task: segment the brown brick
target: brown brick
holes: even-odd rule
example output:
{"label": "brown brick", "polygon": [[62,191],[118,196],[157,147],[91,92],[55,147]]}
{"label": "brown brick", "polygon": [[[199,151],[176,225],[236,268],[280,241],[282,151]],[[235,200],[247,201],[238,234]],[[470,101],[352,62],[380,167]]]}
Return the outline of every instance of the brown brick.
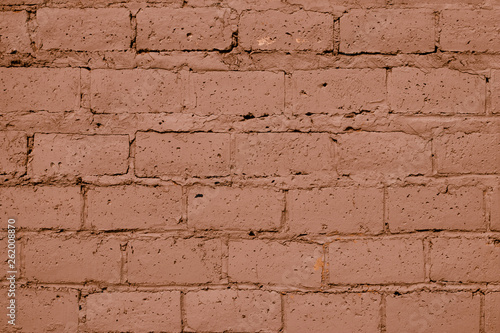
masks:
{"label": "brown brick", "polygon": [[327,51],[333,49],[333,16],[329,14],[316,12],[298,11],[289,14],[284,12],[271,10],[262,12],[244,12],[241,17],[239,28],[239,39],[243,48],[247,50],[283,50],[290,51],[294,50]]}
{"label": "brown brick", "polygon": [[417,239],[400,239],[361,239],[341,240],[332,242],[329,246],[329,267],[330,277],[329,282],[333,284],[378,284],[401,283],[415,283],[424,281],[424,257],[422,241]]}
{"label": "brown brick", "polygon": [[491,200],[490,207],[491,205],[490,224],[490,229],[496,231],[500,231],[500,184],[494,188],[492,193],[491,196]]}
{"label": "brown brick", "polygon": [[287,2],[294,5],[299,5],[306,10],[338,12],[339,6],[343,6],[349,8],[356,8],[377,7],[386,6],[386,0],[317,0],[313,1],[309,0],[288,0]]}
{"label": "brown brick", "polygon": [[124,8],[102,8],[96,9],[92,8],[78,9],[54,8],[42,8],[37,11],[38,35],[38,46],[47,50],[55,49],[64,50],[87,51],[126,50],[130,48],[132,37],[132,28],[130,20],[130,12]]}
{"label": "brown brick", "polygon": [[22,11],[18,12],[0,12],[0,53],[28,53],[32,52],[31,46],[31,42],[29,37],[27,25],[28,15],[26,11]]}
{"label": "brown brick", "polygon": [[490,79],[491,101],[491,112],[495,114],[496,114],[500,113],[500,70],[492,70],[491,79]]}
{"label": "brown brick", "polygon": [[488,333],[500,332],[500,292],[492,292],[494,293],[489,293],[485,295],[485,332]]}
{"label": "brown brick", "polygon": [[28,151],[26,134],[22,132],[12,131],[0,131],[0,174],[12,174],[10,175],[20,176],[26,173],[27,151]]}

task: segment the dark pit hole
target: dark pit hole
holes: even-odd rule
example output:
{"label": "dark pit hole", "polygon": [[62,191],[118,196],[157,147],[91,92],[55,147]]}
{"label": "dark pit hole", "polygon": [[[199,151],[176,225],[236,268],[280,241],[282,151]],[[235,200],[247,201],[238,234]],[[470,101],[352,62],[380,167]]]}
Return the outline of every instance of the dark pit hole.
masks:
{"label": "dark pit hole", "polygon": [[203,194],[197,194],[196,193],[195,198],[198,198],[203,197]]}

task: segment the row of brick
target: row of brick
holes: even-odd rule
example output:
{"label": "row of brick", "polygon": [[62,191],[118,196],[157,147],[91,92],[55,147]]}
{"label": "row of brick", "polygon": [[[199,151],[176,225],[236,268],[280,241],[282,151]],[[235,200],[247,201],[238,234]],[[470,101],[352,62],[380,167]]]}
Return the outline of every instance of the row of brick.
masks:
{"label": "row of brick", "polygon": [[89,188],[85,194],[85,211],[80,187],[32,186],[0,188],[0,205],[3,211],[0,216],[4,220],[16,216],[18,228],[28,229],[97,230],[187,230],[268,231],[283,230],[283,217],[286,224],[285,230],[293,234],[327,234],[331,233],[350,234],[362,233],[379,234],[384,231],[384,222],[394,233],[424,230],[448,230],[485,231],[489,221],[489,230],[500,231],[500,186],[491,193],[490,213],[485,212],[484,190],[471,186],[445,189],[429,186],[387,187],[385,197],[383,188],[342,187],[305,190],[290,190],[286,193],[273,189],[247,187],[243,188],[194,186],[187,189],[187,208],[183,208],[185,200],[182,187],[175,185],[150,187],[129,185]]}
{"label": "row of brick", "polygon": [[472,236],[460,238],[438,237],[430,239],[430,244],[418,237],[392,237],[345,239],[334,240],[326,245],[328,253],[326,261],[322,244],[293,241],[283,243],[276,240],[252,239],[230,239],[228,244],[221,238],[194,238],[138,239],[59,235],[28,235],[21,238],[21,269],[23,279],[45,283],[84,283],[88,281],[111,283],[128,283],[142,285],[175,285],[237,283],[263,284],[290,287],[319,288],[323,284],[338,285],[422,283],[427,281],[469,283],[500,283],[500,248],[498,240]]}
{"label": "row of brick", "polygon": [[[243,12],[238,22],[232,18],[230,9],[206,8],[143,8],[137,15],[137,36],[132,24],[130,10],[123,8],[77,9],[43,8],[36,12],[37,32],[34,45],[37,49],[87,51],[129,50],[135,40],[137,50],[167,51],[172,50],[229,50],[234,44],[233,35],[237,32],[239,45],[245,50],[321,51],[334,51],[334,15],[325,13],[305,11],[289,13],[278,11]],[[442,51],[477,52],[500,52],[500,47],[496,32],[500,25],[496,18],[500,15],[499,10],[443,10],[438,21],[432,9],[376,9],[372,10],[354,9],[340,17],[339,51],[346,54],[369,53],[425,53],[434,52],[438,46]],[[7,38],[1,45],[1,50],[8,53],[12,52],[31,53],[32,49],[27,23],[28,12],[0,12],[0,33]]]}
{"label": "row of brick", "polygon": [[[341,115],[362,111],[368,111],[387,104],[391,112],[405,114],[486,114],[487,80],[483,75],[466,73],[449,69],[427,69],[400,67],[387,71],[383,69],[335,69],[292,72],[289,85],[283,72],[243,71],[192,73],[175,73],[165,70],[149,69],[117,70],[98,69],[89,71],[76,68],[0,68],[0,113],[19,111],[44,111],[55,112],[77,110],[81,107],[89,108],[96,113],[182,112],[205,116],[210,115],[249,115],[258,116],[289,113],[284,104],[291,104],[291,114],[298,115],[319,113],[324,114]],[[490,113],[500,113],[500,70],[492,70],[489,88],[491,92]]]}
{"label": "row of brick", "polygon": [[[489,292],[484,295],[484,305],[481,307],[481,296],[470,292],[416,292],[404,294],[354,293],[333,294],[329,293],[279,293],[272,291],[248,290],[210,290],[188,291],[181,296],[181,292],[172,290],[149,292],[142,291],[93,293],[84,297],[80,303],[77,290],[21,289],[18,298],[19,309],[18,324],[24,331],[48,331],[52,330],[74,332],[79,328],[95,332],[123,331],[140,332],[179,332],[183,331],[226,332],[252,331],[281,332],[282,327],[288,333],[311,331],[320,332],[335,331],[380,332],[381,322],[385,323],[385,332],[436,332],[445,327],[449,332],[479,332],[492,333],[500,331],[500,292]],[[78,318],[82,311],[85,322],[79,324]],[[484,323],[479,319],[484,312]],[[78,309],[81,302],[83,309]],[[2,324],[7,320],[3,317]]]}

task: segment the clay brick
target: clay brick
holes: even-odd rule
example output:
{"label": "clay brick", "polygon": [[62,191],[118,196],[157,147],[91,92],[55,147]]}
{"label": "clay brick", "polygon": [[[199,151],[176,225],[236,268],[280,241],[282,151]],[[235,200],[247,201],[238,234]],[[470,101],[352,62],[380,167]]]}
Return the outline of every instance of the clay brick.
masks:
{"label": "clay brick", "polygon": [[139,69],[131,70],[104,70],[91,70],[91,107],[94,112],[99,113],[128,113],[151,112],[179,112],[182,107],[181,84],[178,75],[169,71],[152,69],[144,70]]}
{"label": "clay brick", "polygon": [[490,229],[494,231],[500,231],[500,186],[498,186],[493,189],[493,191],[491,195],[491,202],[490,207],[491,205],[490,222]]}
{"label": "clay brick", "polygon": [[500,70],[492,70],[491,79],[490,79],[491,101],[491,112],[495,114],[496,114],[500,113]]}
{"label": "clay brick", "polygon": [[44,2],[44,0],[2,0],[2,5],[12,5],[35,4],[39,4]]}
{"label": "clay brick", "polygon": [[165,175],[174,176],[225,176],[229,174],[230,170],[230,135],[226,133],[165,133],[139,132],[136,136],[136,149],[135,164],[137,177],[152,177]]}
{"label": "clay brick", "polygon": [[392,295],[386,298],[386,327],[387,333],[406,332],[419,332],[423,333],[440,332],[459,332],[463,333],[474,332],[479,332],[480,314],[480,297],[471,293],[463,292],[448,293],[436,292],[418,292],[401,295]]}
{"label": "clay brick", "polygon": [[428,141],[417,136],[403,133],[389,133],[362,132],[358,133],[351,133],[339,135],[337,139],[339,155],[339,159],[337,171],[341,174],[359,174],[369,176],[377,175],[396,176],[405,176],[413,174],[430,174],[432,165],[431,160],[431,145]]}
{"label": "clay brick", "polygon": [[484,230],[485,226],[485,219],[483,209],[483,191],[475,187],[447,188],[446,190],[428,186],[409,186],[407,187],[389,187],[387,201],[386,200],[389,227],[392,232],[405,232],[419,230],[435,229],[456,230]]}
{"label": "clay brick", "polygon": [[198,229],[249,230],[277,230],[280,225],[282,212],[284,208],[283,197],[283,193],[277,190],[260,188],[202,187],[197,186],[188,190],[188,226]]}
{"label": "clay brick", "polygon": [[149,332],[156,331],[181,332],[181,324],[180,291],[163,291],[159,292],[126,292],[100,293],[92,294],[86,297],[86,327],[93,332],[129,331],[138,332]]}
{"label": "clay brick", "polygon": [[[55,229],[76,230],[80,228],[81,221],[82,199],[80,192],[80,187],[76,186],[63,187],[49,186],[21,186],[17,187],[6,187],[0,188],[0,218],[4,221],[11,217],[16,218],[16,228],[39,229],[51,228]],[[1,227],[5,228],[6,224]]]}
{"label": "clay brick", "polygon": [[349,8],[363,8],[377,6],[375,7],[386,6],[386,0],[317,0],[313,1],[309,0],[288,0],[287,2],[294,5],[299,5],[303,8],[307,10],[322,11],[331,11],[336,12],[339,10],[339,6],[343,6]]}
{"label": "clay brick", "polygon": [[[287,4],[282,2],[281,0],[269,0],[265,1],[257,0],[225,0],[222,2],[227,3],[228,7],[235,10],[239,12],[241,11],[250,9],[257,10],[279,9],[280,8],[286,7]],[[205,0],[207,1],[211,1],[215,3],[220,3],[220,0]],[[188,3],[192,1],[193,0],[188,0]]]}
{"label": "clay brick", "polygon": [[80,69],[68,68],[0,68],[0,113],[16,111],[38,111],[43,110],[51,112],[70,111],[79,109],[80,97],[79,85],[80,79]]}
{"label": "clay brick", "polygon": [[12,131],[0,131],[0,174],[10,174],[20,176],[26,173],[27,151],[28,151],[26,134],[22,132]]}
{"label": "clay brick", "polygon": [[18,12],[0,12],[0,53],[28,53],[32,51],[30,44],[31,44],[28,33],[27,24],[28,15],[26,11],[22,11]]}
{"label": "clay brick", "polygon": [[34,175],[39,176],[70,175],[109,175],[126,173],[128,168],[129,144],[128,135],[88,135],[66,134],[35,134],[32,166]]}
{"label": "clay brick", "polygon": [[51,8],[42,8],[37,11],[38,35],[38,46],[47,50],[57,49],[62,50],[89,51],[122,50],[126,50],[130,48],[132,37],[132,29],[130,19],[130,12],[124,8],[103,8],[95,9],[91,8],[79,9]]}
{"label": "clay brick", "polygon": [[223,114],[242,115],[251,114],[255,116],[261,116],[267,114],[281,114],[284,110],[284,74],[260,71],[242,72],[231,71],[229,72],[217,72],[197,73],[190,75],[190,89],[194,105],[187,109],[199,115]]}
{"label": "clay brick", "polygon": [[220,239],[199,239],[195,238],[187,239],[176,239],[171,238],[164,240],[133,240],[129,242],[128,257],[128,280],[131,283],[162,284],[215,283],[221,279],[222,243]]}
{"label": "clay brick", "polygon": [[388,95],[392,111],[396,113],[453,114],[485,114],[486,81],[483,77],[444,68],[426,71],[416,68],[393,68],[388,81]]}
{"label": "clay brick", "polygon": [[289,190],[287,197],[287,207],[290,231],[295,234],[324,233],[380,233],[383,229],[383,190],[374,188],[342,187],[336,188],[328,188],[308,190]]}
{"label": "clay brick", "polygon": [[493,293],[489,293],[485,295],[485,332],[488,333],[500,332],[500,292],[495,292]]}
{"label": "clay brick", "polygon": [[500,172],[500,134],[472,133],[468,134],[462,133],[457,133],[453,134],[445,134],[434,139],[435,152],[437,169],[439,173],[463,174],[468,173],[476,173],[481,174],[496,173]]}
{"label": "clay brick", "polygon": [[323,265],[323,254],[321,245],[292,242],[284,244],[273,241],[269,241],[253,239],[254,240],[231,241],[229,244],[229,255],[228,274],[230,281],[241,283],[261,283],[277,285],[285,285],[311,287],[319,287],[321,283],[321,277]]}
{"label": "clay brick", "polygon": [[440,41],[441,49],[445,51],[457,51],[464,52],[468,51],[477,52],[500,52],[500,41],[498,38],[498,31],[500,28],[500,22],[498,18],[500,15],[500,10],[455,10],[449,9],[442,12],[440,23]]}
{"label": "clay brick", "polygon": [[419,6],[423,4],[435,5],[439,6],[442,5],[446,6],[447,5],[480,5],[485,1],[483,0],[393,0],[394,5],[395,4],[404,4],[416,6]]}
{"label": "clay brick", "polygon": [[381,297],[376,294],[363,293],[335,294],[307,293],[309,294],[289,294],[285,296],[285,324],[286,332],[291,333],[314,332],[378,332],[380,320],[380,307]]}
{"label": "clay brick", "polygon": [[276,292],[272,291],[248,290],[201,290],[203,291],[190,292],[186,293],[184,300],[187,326],[191,330],[197,331],[226,332],[279,332],[281,325],[281,304],[280,295]]}
{"label": "clay brick", "polygon": [[333,143],[327,134],[289,133],[260,133],[256,134],[236,134],[236,150],[235,154],[236,172],[250,176],[270,176],[277,175],[284,176],[290,174],[308,174],[316,172],[332,172],[334,168],[333,150],[334,151]]}
{"label": "clay brick", "polygon": [[330,277],[329,282],[333,284],[377,284],[400,283],[415,283],[424,281],[424,257],[422,241],[417,239],[354,239],[352,240],[341,240],[332,242],[329,246],[329,267]]}
{"label": "clay brick", "polygon": [[476,282],[500,282],[500,246],[492,240],[481,238],[470,239],[464,238],[438,238],[432,240],[431,255],[431,265],[430,278],[434,281]]}
{"label": "clay brick", "polygon": [[92,229],[104,230],[123,229],[146,229],[151,230],[162,229],[180,229],[185,228],[178,223],[182,220],[182,188],[179,186],[164,186],[152,187],[128,185],[124,186],[100,187],[91,189],[87,192],[87,207],[88,211],[86,220]]}
{"label": "clay brick", "polygon": [[239,39],[243,48],[247,50],[283,50],[288,51],[307,50],[321,52],[333,49],[333,16],[330,14],[314,12],[298,11],[289,14],[278,11],[271,10],[262,12],[243,12],[240,20],[239,31]]}
{"label": "clay brick", "polygon": [[61,235],[56,236],[39,235],[29,237],[23,247],[24,257],[24,277],[29,280],[50,283],[82,283],[88,281],[115,283],[120,282],[120,268],[121,264],[120,243],[117,239],[84,238],[68,237]]}
{"label": "clay brick", "polygon": [[230,13],[229,9],[206,8],[184,8],[180,9],[160,8],[145,8],[140,11],[137,16],[137,48],[141,50],[222,50],[229,49],[232,43],[232,27],[229,20]]}

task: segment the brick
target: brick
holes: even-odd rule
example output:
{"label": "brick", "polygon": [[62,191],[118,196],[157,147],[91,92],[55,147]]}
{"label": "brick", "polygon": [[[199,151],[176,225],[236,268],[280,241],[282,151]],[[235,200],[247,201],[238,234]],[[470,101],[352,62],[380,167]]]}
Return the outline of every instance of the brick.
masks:
{"label": "brick", "polygon": [[419,0],[394,0],[393,3],[396,4],[403,4],[419,6],[423,4],[427,4],[439,6],[442,5],[480,5],[485,1],[481,0],[423,0],[425,1]]}
{"label": "brick", "polygon": [[152,69],[144,70],[140,69],[128,70],[110,70],[106,69],[100,70],[91,70],[91,107],[94,112],[99,113],[131,113],[154,112],[178,112],[182,109],[181,85],[178,74],[169,71]]}
{"label": "brick", "polygon": [[180,291],[161,291],[159,292],[124,292],[100,293],[92,294],[86,297],[86,325],[90,331],[95,332],[126,331],[141,332],[164,331],[168,328],[168,332],[181,332],[181,324]]}
{"label": "brick", "polygon": [[421,174],[430,174],[432,165],[431,160],[431,147],[430,142],[418,136],[402,133],[388,133],[360,132],[339,135],[337,139],[339,159],[337,171],[341,174],[361,175],[372,176],[380,175],[391,176],[403,176]]}
{"label": "brick", "polygon": [[244,12],[240,18],[239,33],[239,39],[243,48],[247,50],[275,50],[294,51],[305,50],[321,52],[333,49],[333,16],[329,14],[324,13],[301,11],[297,11],[293,13],[284,13],[280,11],[271,10],[262,12]]}
{"label": "brick", "polygon": [[453,230],[485,230],[485,219],[483,209],[483,192],[480,188],[472,187],[448,188],[445,191],[436,187],[428,186],[409,186],[407,187],[389,187],[386,204],[387,208],[388,223],[392,232],[406,232],[420,230],[436,229]]}
{"label": "brick", "polygon": [[386,298],[386,329],[387,333],[405,332],[420,332],[424,333],[439,332],[459,332],[463,333],[472,332],[479,332],[480,314],[480,297],[471,293],[463,292],[446,293],[438,292],[418,292],[401,295],[392,295]]}
{"label": "brick", "polygon": [[2,0],[2,5],[15,5],[32,4],[39,4],[44,2],[44,0]]}
{"label": "brick", "polygon": [[431,265],[430,277],[432,281],[480,282],[500,282],[500,247],[496,241],[480,238],[471,239],[463,238],[437,238],[432,240],[431,255],[430,261]]}
{"label": "brick", "polygon": [[474,52],[500,52],[500,42],[498,38],[498,32],[500,25],[498,18],[500,15],[500,10],[455,10],[449,9],[442,12],[440,23],[440,41],[441,49],[445,51]]}
{"label": "brick", "polygon": [[26,173],[27,151],[28,150],[27,143],[27,138],[26,133],[14,131],[0,131],[0,174],[8,174],[20,176]]}
{"label": "brick", "polygon": [[316,172],[332,172],[334,169],[333,148],[333,143],[327,134],[291,133],[259,133],[255,134],[236,134],[236,149],[235,154],[236,172],[250,176],[271,176],[275,175],[284,176],[290,174],[308,174]]}
{"label": "brick", "polygon": [[133,240],[129,242],[128,261],[128,283],[163,284],[216,283],[221,279],[222,243],[220,239],[199,239],[195,238],[187,239],[177,239],[170,238],[163,240]]}
{"label": "brick", "polygon": [[490,222],[490,229],[494,231],[500,231],[500,185],[493,189],[493,191],[491,195],[491,202],[490,207],[491,205]]}
{"label": "brick", "polygon": [[76,110],[79,108],[80,98],[79,84],[80,80],[80,69],[70,68],[0,68],[0,113],[16,111],[43,111],[55,112]]}
{"label": "brick", "polygon": [[228,9],[206,8],[184,8],[180,9],[160,8],[145,8],[140,11],[137,16],[137,48],[141,50],[224,50],[229,49],[232,43],[232,34],[233,32],[230,20],[230,12]]}
{"label": "brick", "polygon": [[393,68],[388,83],[388,96],[392,112],[399,113],[446,114],[485,114],[486,81],[483,77],[444,68],[426,71],[415,68],[404,67],[402,68]]}
{"label": "brick", "polygon": [[303,9],[317,11],[330,11],[335,13],[339,10],[339,6],[343,6],[349,8],[356,8],[377,7],[386,6],[386,0],[317,0],[313,1],[307,0],[288,0],[288,3],[295,5],[300,5]]}
{"label": "brick", "polygon": [[346,114],[366,110],[374,110],[382,102],[386,99],[386,69],[330,69],[329,70],[311,71],[297,71],[292,74],[293,87],[294,113],[302,115],[308,113]]}
{"label": "brick", "polygon": [[72,175],[104,175],[123,174],[127,172],[128,167],[129,145],[128,135],[88,135],[66,134],[35,134],[32,166],[34,175],[39,176]]}
{"label": "brick", "polygon": [[184,228],[178,224],[182,221],[182,188],[179,186],[161,186],[153,187],[129,185],[125,186],[101,187],[90,189],[87,193],[87,216],[86,221],[92,229],[104,230],[125,229],[145,229],[150,230],[179,229]]}
{"label": "brick", "polygon": [[130,20],[130,12],[124,8],[103,8],[95,9],[91,8],[79,9],[51,8],[42,8],[37,11],[38,35],[38,45],[43,49],[50,50],[54,49],[63,50],[88,51],[125,50],[130,49],[132,38],[132,28]]}
{"label": "brick", "polygon": [[330,277],[329,282],[333,284],[378,284],[401,283],[415,283],[424,281],[424,257],[422,241],[417,239],[352,239],[350,240],[341,240],[332,242],[329,246],[329,265]]}
{"label": "brick", "polygon": [[203,290],[199,291],[191,292],[186,293],[184,300],[187,326],[192,330],[198,331],[229,332],[241,332],[245,331],[260,332],[279,332],[281,325],[281,303],[280,296],[277,292],[271,291],[249,290]]}
{"label": "brick", "polygon": [[500,332],[500,292],[492,292],[494,293],[489,293],[485,295],[485,332],[488,333]]}
{"label": "brick", "polygon": [[18,12],[4,12],[0,13],[0,53],[29,53],[32,51],[31,47],[31,43],[28,32],[27,25],[28,15],[26,11],[22,11]]}
{"label": "brick", "polygon": [[54,236],[38,235],[27,238],[24,248],[24,277],[31,281],[36,281],[50,283],[81,283],[89,281],[116,283],[120,282],[120,269],[121,265],[120,242],[115,239],[107,239],[84,237],[69,237],[62,235]]}
{"label": "brick", "polygon": [[383,228],[383,190],[374,188],[342,187],[328,188],[308,190],[289,190],[287,197],[287,206],[290,231],[295,234],[326,233],[368,233],[372,234],[382,232]]}
{"label": "brick", "polygon": [[435,38],[434,15],[432,10],[418,9],[376,9],[372,10],[354,9],[343,15],[340,19],[340,52],[349,54],[364,53],[418,53],[433,52],[435,49]]}
{"label": "brick", "polygon": [[228,274],[230,282],[245,283],[251,283],[311,287],[319,287],[321,283],[321,277],[323,265],[323,254],[321,245],[295,242],[283,244],[278,242],[261,240],[254,239],[254,240],[231,241],[229,244],[229,255]]}
{"label": "brick", "polygon": [[[265,1],[257,0],[224,0],[228,7],[235,10],[239,12],[250,9],[257,10],[279,9],[280,8],[286,7],[287,4],[284,3],[280,0],[269,0]],[[217,3],[221,1],[216,0],[205,0],[210,1]],[[191,0],[188,0],[188,4]]]}
{"label": "brick", "polygon": [[76,230],[80,228],[81,221],[82,199],[80,192],[80,187],[76,186],[63,187],[49,186],[19,186],[17,187],[4,187],[0,188],[0,218],[4,221],[11,217],[16,218],[16,228],[39,229],[44,229],[49,228],[53,229]]}
{"label": "brick", "polygon": [[189,189],[188,198],[188,226],[197,229],[246,230],[256,230],[260,231],[265,230],[277,230],[280,226],[282,212],[284,208],[283,197],[283,193],[272,189],[257,188],[205,187],[201,187],[197,186]]}
{"label": "brick", "polygon": [[198,115],[217,115],[221,114],[242,115],[251,114],[255,116],[260,116],[272,114],[281,114],[284,110],[284,74],[260,71],[242,72],[231,71],[227,72],[217,72],[195,73],[190,76],[190,88],[194,105],[189,110]]}
{"label": "brick", "polygon": [[139,132],[136,136],[136,149],[135,164],[137,176],[144,177],[151,177],[164,175],[175,176],[225,176],[229,175],[230,169],[230,135],[226,133],[165,133]]}
{"label": "brick", "polygon": [[379,331],[381,298],[378,294],[361,293],[333,294],[310,293],[306,294],[289,294],[285,296],[285,312],[284,312],[286,332],[292,333],[311,332],[375,332]]}
{"label": "brick", "polygon": [[500,134],[472,133],[468,134],[462,133],[456,133],[454,134],[445,134],[434,139],[435,152],[437,169],[439,173],[461,174],[470,173],[486,174],[491,173],[500,173]]}
{"label": "brick", "polygon": [[492,70],[491,73],[490,85],[491,95],[491,112],[495,114],[499,114],[500,112],[500,70]]}

